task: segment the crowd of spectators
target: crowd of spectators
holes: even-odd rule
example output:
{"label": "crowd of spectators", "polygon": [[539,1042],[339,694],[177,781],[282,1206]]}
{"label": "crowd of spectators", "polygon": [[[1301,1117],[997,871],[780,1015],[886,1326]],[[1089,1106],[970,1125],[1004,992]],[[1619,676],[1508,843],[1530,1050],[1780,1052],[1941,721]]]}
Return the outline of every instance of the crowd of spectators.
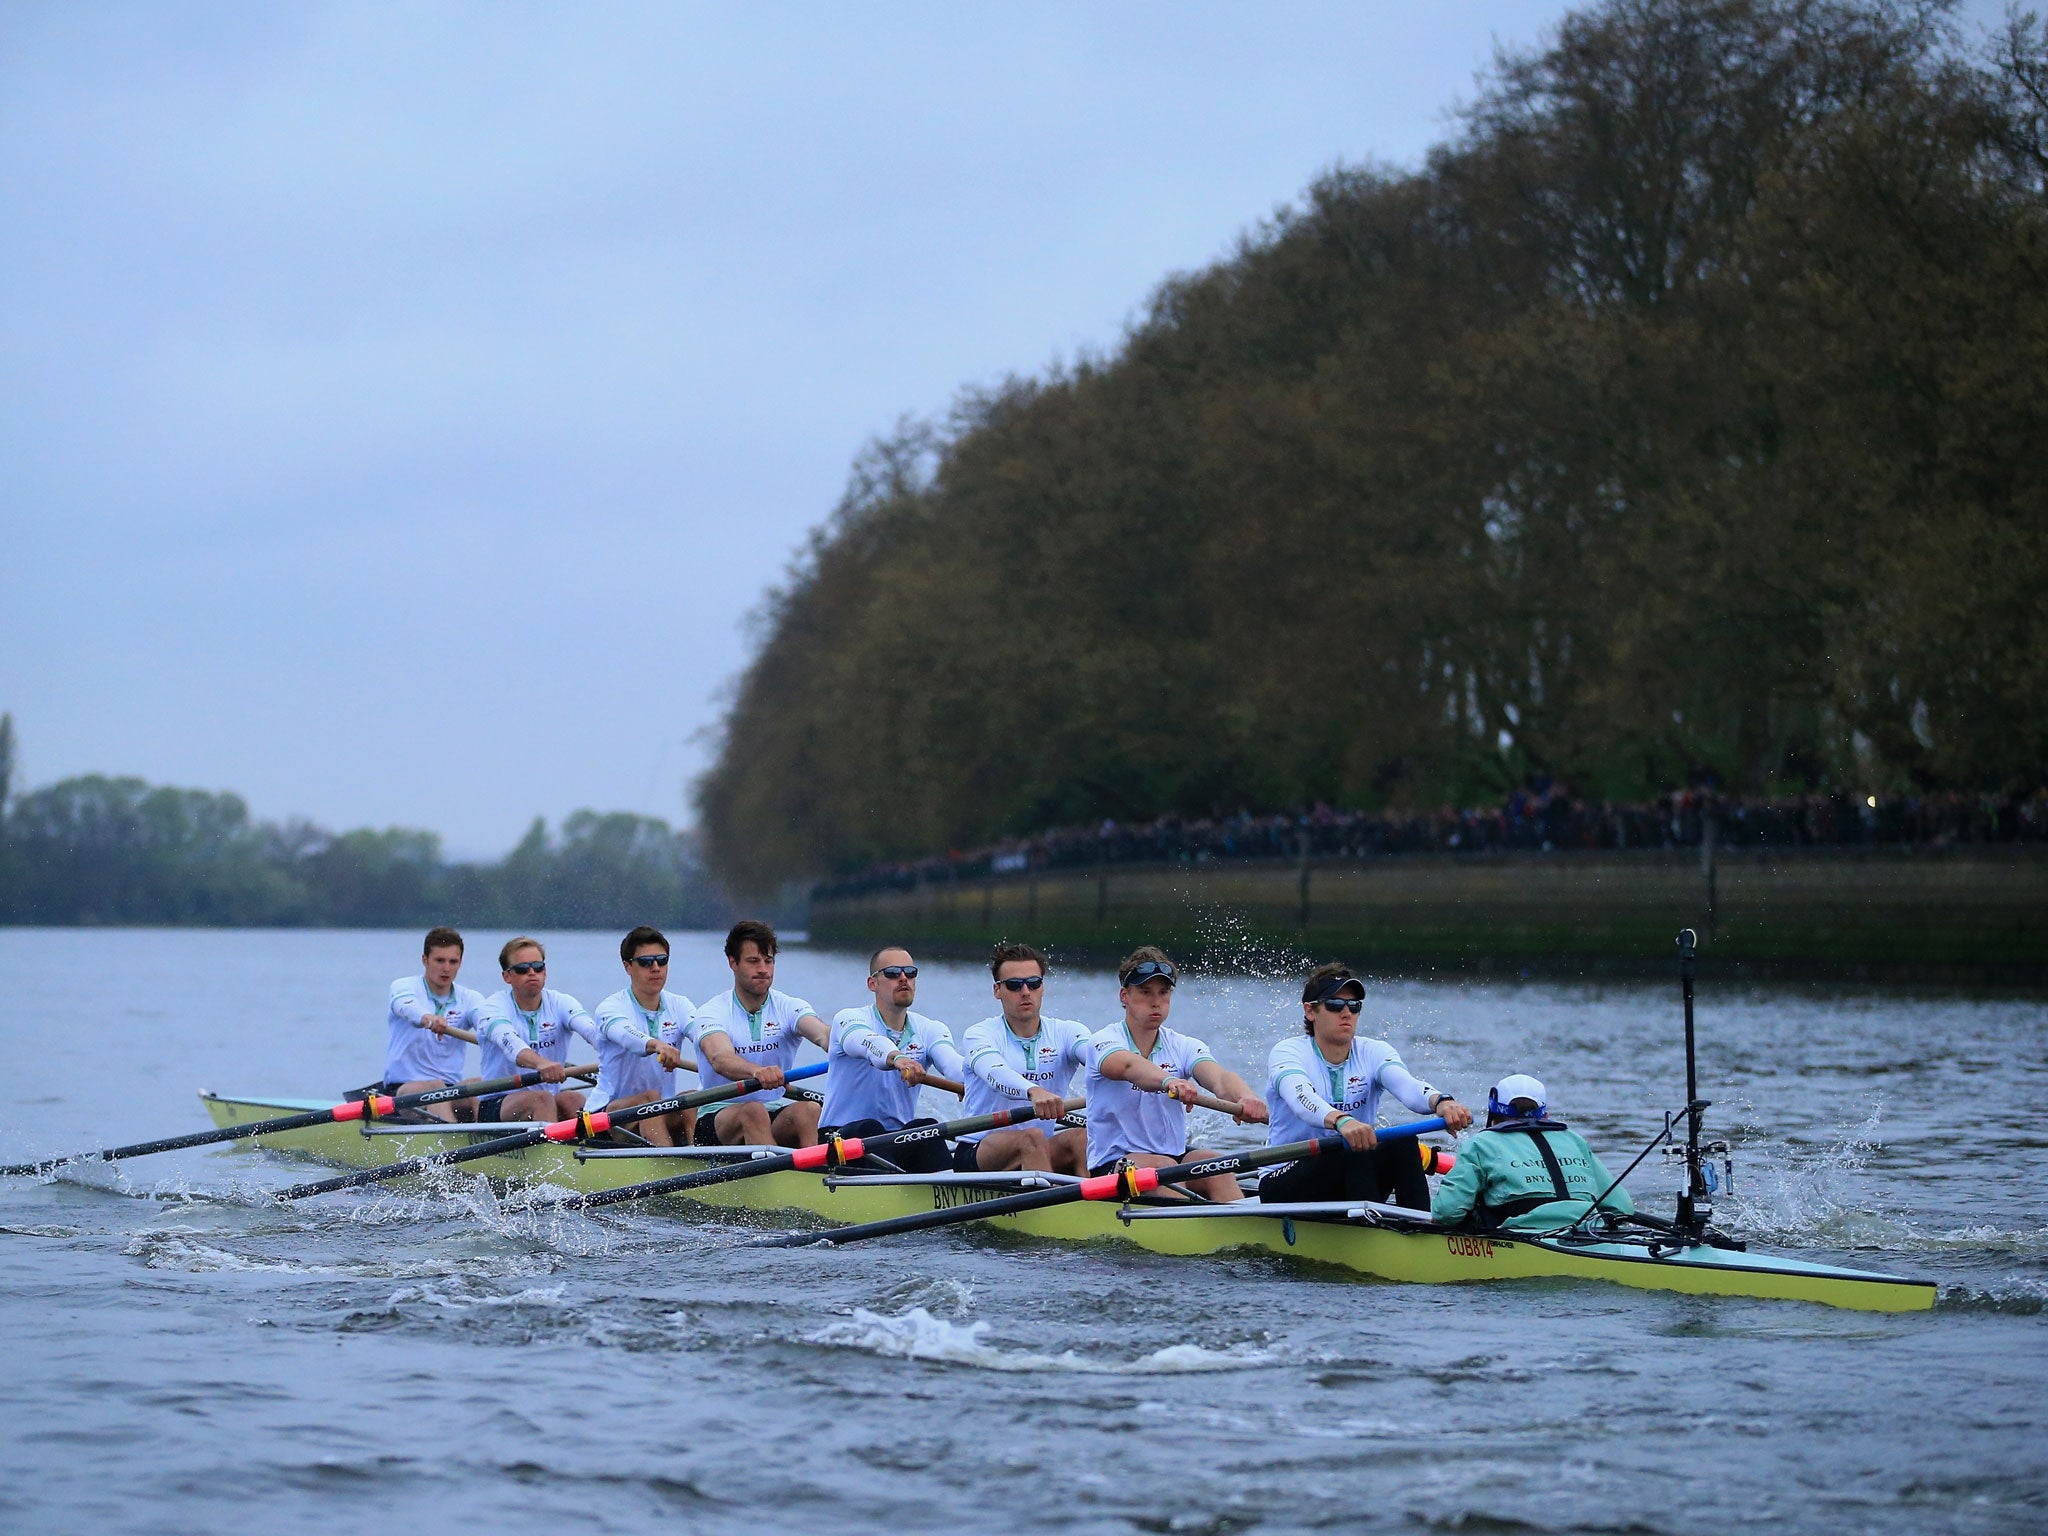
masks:
{"label": "crowd of spectators", "polygon": [[1095,826],[1058,828],[984,847],[871,868],[815,887],[815,898],[844,897],[891,889],[908,890],[927,882],[1111,864],[1200,864],[1228,860],[1363,859],[1397,853],[1483,853],[1516,850],[1667,848],[1697,846],[1710,834],[1719,846],[1909,846],[1935,848],[1974,843],[2048,842],[2048,785],[2025,794],[1855,794],[1838,790],[1772,798],[1728,796],[1707,788],[1672,792],[1646,803],[1589,802],[1569,788],[1538,780],[1491,808],[1412,813],[1341,811],[1320,803],[1300,812],[1191,819],[1168,815],[1142,824],[1105,820]]}

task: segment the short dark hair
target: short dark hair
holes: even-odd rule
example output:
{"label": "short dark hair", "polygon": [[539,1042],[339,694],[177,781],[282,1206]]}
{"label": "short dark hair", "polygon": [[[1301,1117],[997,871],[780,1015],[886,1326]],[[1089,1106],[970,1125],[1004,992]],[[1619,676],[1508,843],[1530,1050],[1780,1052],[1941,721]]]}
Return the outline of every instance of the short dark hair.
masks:
{"label": "short dark hair", "polygon": [[667,951],[670,947],[669,941],[657,929],[643,924],[632,929],[621,941],[620,952],[622,961],[631,959],[637,949],[650,945],[657,945]]}
{"label": "short dark hair", "polygon": [[1310,972],[1305,981],[1301,999],[1305,1003],[1312,1002],[1338,989],[1332,983],[1357,982],[1364,991],[1364,984],[1349,967],[1339,962],[1332,961],[1319,966]]}
{"label": "short dark hair", "polygon": [[778,952],[779,942],[773,929],[765,922],[749,919],[734,923],[725,940],[724,952],[728,959],[738,959],[746,942],[753,942],[765,956],[773,957]]}
{"label": "short dark hair", "polygon": [[[1340,990],[1343,982],[1357,982],[1364,991],[1364,983],[1344,964],[1332,961],[1316,967],[1304,982],[1302,1001],[1305,1006]],[[1313,1034],[1313,1021],[1304,1016],[1303,1033]]]}
{"label": "short dark hair", "polygon": [[1045,955],[1033,946],[1026,943],[1011,941],[1004,941],[996,944],[992,949],[989,963],[992,978],[1000,979],[1001,968],[1008,963],[1036,963],[1042,976],[1049,970]]}
{"label": "short dark hair", "polygon": [[464,941],[461,934],[453,928],[444,926],[435,926],[426,933],[422,952],[423,956],[438,948],[453,947],[460,951],[464,950]]}
{"label": "short dark hair", "polygon": [[544,962],[546,957],[545,948],[539,941],[530,937],[522,936],[510,939],[501,949],[499,957],[501,971],[509,967],[512,955],[524,948],[531,947],[539,951]]}
{"label": "short dark hair", "polygon": [[872,977],[876,969],[876,963],[881,955],[892,949],[900,949],[907,955],[911,953],[907,946],[893,942],[884,945],[874,951],[868,961],[869,973]]}
{"label": "short dark hair", "polygon": [[1166,966],[1177,973],[1178,968],[1163,949],[1150,945],[1144,945],[1134,950],[1121,961],[1118,967],[1120,984],[1127,984],[1125,980],[1135,968],[1142,964],[1149,962]]}

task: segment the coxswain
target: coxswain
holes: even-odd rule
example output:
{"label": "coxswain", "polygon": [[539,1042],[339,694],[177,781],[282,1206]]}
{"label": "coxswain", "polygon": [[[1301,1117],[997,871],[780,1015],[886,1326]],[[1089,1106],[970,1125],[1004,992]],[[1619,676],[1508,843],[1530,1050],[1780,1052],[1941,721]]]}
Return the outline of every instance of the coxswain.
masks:
{"label": "coxswain", "polygon": [[822,1049],[829,1047],[830,1029],[806,1001],[773,988],[779,942],[771,926],[748,919],[734,925],[726,937],[725,952],[733,980],[732,989],[696,1010],[687,1033],[697,1052],[699,1086],[714,1089],[748,1077],[760,1081],[762,1087],[697,1115],[694,1138],[697,1145],[755,1145],[806,1146],[816,1144],[820,1106],[809,1100],[782,1100],[784,1077],[806,1039]]}
{"label": "coxswain", "polygon": [[[599,1076],[586,1106],[591,1111],[629,1108],[669,1097],[675,1092],[675,1070],[686,1064],[680,1046],[697,1006],[686,996],[666,989],[671,957],[670,944],[660,931],[644,924],[629,931],[621,942],[620,955],[629,985],[597,1004]],[[634,1123],[633,1131],[657,1146],[689,1145],[696,1111],[684,1109]]]}
{"label": "coxswain", "polygon": [[963,1114],[976,1117],[1030,1103],[1039,1117],[1025,1124],[963,1137],[955,1144],[954,1170],[964,1172],[993,1172],[1016,1169],[1081,1174],[1087,1172],[1087,1131],[1080,1127],[1061,1128],[1056,1124],[1077,1071],[1085,1068],[1090,1032],[1081,1022],[1045,1016],[1043,990],[1048,972],[1045,956],[1029,944],[1007,942],[996,945],[991,955],[992,990],[1000,1012],[965,1029],[961,1045],[968,1067]]}
{"label": "coxswain", "polygon": [[1441,1115],[1452,1134],[1470,1126],[1472,1114],[1451,1096],[1414,1077],[1390,1043],[1357,1033],[1365,998],[1364,983],[1342,964],[1330,963],[1312,970],[1302,990],[1302,1032],[1276,1043],[1269,1055],[1267,1089],[1272,1108],[1268,1145],[1310,1140],[1334,1129],[1347,1143],[1343,1153],[1303,1159],[1265,1173],[1259,1185],[1259,1199],[1270,1202],[1344,1200],[1395,1203],[1421,1211],[1431,1203],[1424,1167],[1431,1151],[1405,1139],[1380,1146],[1373,1125],[1384,1093],[1417,1115]]}
{"label": "coxswain", "polygon": [[571,1118],[584,1108],[585,1094],[581,1089],[563,1090],[567,1053],[572,1035],[596,1047],[601,1036],[597,1024],[573,996],[546,988],[547,963],[543,947],[537,940],[518,936],[501,948],[500,960],[505,989],[491,996],[478,1013],[478,1031],[482,1070],[487,1078],[508,1077],[523,1071],[540,1071],[542,1083],[481,1102],[477,1118],[484,1121],[553,1121]]}
{"label": "coxswain", "polygon": [[[462,1037],[448,1033],[450,1027],[474,1029],[475,1015],[485,1001],[483,994],[455,982],[464,958],[464,941],[458,930],[436,926],[425,935],[421,974],[397,978],[389,989],[387,1049],[380,1091],[388,1095],[421,1093],[462,1082],[466,1043]],[[445,1122],[474,1115],[473,1099],[423,1107],[417,1112]]]}
{"label": "coxswain", "polygon": [[[1217,1155],[1213,1150],[1187,1148],[1187,1106],[1194,1105],[1200,1089],[1237,1102],[1238,1123],[1264,1123],[1268,1117],[1266,1106],[1237,1074],[1221,1067],[1204,1042],[1167,1027],[1178,970],[1163,950],[1145,945],[1128,956],[1118,968],[1124,1020],[1094,1034],[1087,1049],[1088,1159],[1091,1174],[1108,1173],[1125,1164],[1158,1167]],[[1187,1180],[1181,1187],[1214,1201],[1231,1201],[1243,1196],[1233,1176],[1219,1175]]]}
{"label": "coxswain", "polygon": [[[887,945],[872,954],[867,982],[871,1004],[838,1012],[832,1021],[827,1055],[828,1065],[819,1137],[866,1138],[936,1120],[918,1114],[919,1091],[931,1074],[962,1081],[967,1067],[947,1024],[913,1011],[919,969],[907,948]],[[942,1138],[893,1147],[880,1154],[907,1172],[936,1173],[950,1170],[952,1157]]]}
{"label": "coxswain", "polygon": [[1549,1116],[1545,1086],[1533,1076],[1517,1074],[1502,1078],[1489,1093],[1486,1129],[1464,1142],[1455,1168],[1441,1181],[1429,1209],[1434,1220],[1445,1225],[1473,1219],[1482,1227],[1535,1232],[1561,1231],[1581,1221],[1595,1209],[1619,1217],[1636,1211],[1627,1190],[1616,1183],[1583,1137]]}

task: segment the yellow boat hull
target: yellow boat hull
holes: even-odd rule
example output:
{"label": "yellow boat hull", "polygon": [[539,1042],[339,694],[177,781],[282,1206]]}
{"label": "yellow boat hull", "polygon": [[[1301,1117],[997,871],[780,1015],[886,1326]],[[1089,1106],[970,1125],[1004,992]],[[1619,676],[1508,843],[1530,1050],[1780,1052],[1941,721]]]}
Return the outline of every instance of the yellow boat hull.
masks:
{"label": "yellow boat hull", "polygon": [[[1574,1242],[1386,1227],[1354,1222],[1246,1214],[1146,1217],[1129,1207],[1079,1201],[990,1219],[989,1226],[1052,1241],[1123,1241],[1162,1254],[1194,1256],[1255,1248],[1403,1283],[1449,1284],[1520,1279],[1584,1279],[1686,1294],[1806,1301],[1859,1310],[1894,1312],[1931,1309],[1937,1288],[1928,1282],[1815,1263],[1791,1257],[1695,1246],[1662,1253],[1641,1242]],[[975,1182],[893,1183],[784,1171],[700,1188],[679,1197],[706,1207],[762,1213],[806,1213],[836,1224],[862,1223],[973,1202],[1013,1191]],[[494,1179],[592,1192],[667,1176],[683,1165],[672,1157],[584,1151],[545,1143],[462,1165]],[[381,1166],[508,1129],[502,1126],[441,1130],[332,1124],[240,1142],[354,1168]],[[314,1101],[206,1096],[201,1099],[218,1127],[268,1119],[319,1105]]]}

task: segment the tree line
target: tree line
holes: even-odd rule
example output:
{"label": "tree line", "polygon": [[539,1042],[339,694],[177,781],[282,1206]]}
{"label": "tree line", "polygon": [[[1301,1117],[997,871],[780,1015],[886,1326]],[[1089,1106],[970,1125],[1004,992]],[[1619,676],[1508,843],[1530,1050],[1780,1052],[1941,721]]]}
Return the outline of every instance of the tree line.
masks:
{"label": "tree line", "polygon": [[1755,796],[1857,785],[1885,791],[2006,790],[2048,782],[2048,197],[2048,46],[2038,17],[2017,13],[1990,43],[1965,38],[1948,4],[1833,0],[1610,0],[1570,15],[1537,50],[1500,55],[1450,136],[1416,170],[1342,166],[1210,268],[1169,278],[1114,353],[965,394],[944,422],[904,422],[858,459],[845,496],[772,597],[698,802],[711,866],[740,892],[1107,818],[1214,817],[1322,803],[1379,811],[1487,803],[1542,775],[1592,800],[1640,800],[1707,780]]}
{"label": "tree line", "polygon": [[85,775],[12,796],[12,718],[0,716],[0,923],[422,927],[436,923],[501,928],[622,927],[649,921],[681,928],[722,926],[732,914],[700,862],[694,838],[653,817],[579,810],[553,831],[537,817],[515,849],[496,863],[449,862],[433,832],[403,828],[330,832],[302,819],[278,823],[254,819],[238,795],[151,785],[138,778]]}

